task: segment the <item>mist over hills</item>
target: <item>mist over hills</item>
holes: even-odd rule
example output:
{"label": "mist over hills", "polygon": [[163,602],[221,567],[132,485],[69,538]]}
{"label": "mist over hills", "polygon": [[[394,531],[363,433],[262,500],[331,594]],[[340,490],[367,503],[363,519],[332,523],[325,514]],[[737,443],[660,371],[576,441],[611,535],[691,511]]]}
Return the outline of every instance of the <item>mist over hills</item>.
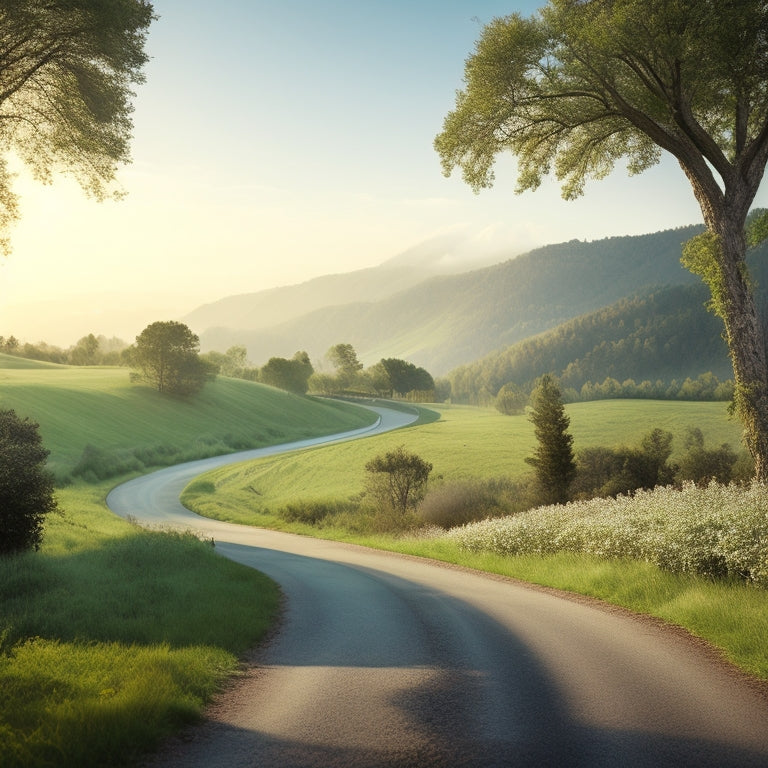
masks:
{"label": "mist over hills", "polygon": [[545,246],[493,265],[453,274],[436,274],[435,249],[429,258],[414,250],[376,268],[340,275],[330,275],[296,286],[227,298],[200,308],[183,318],[200,336],[203,350],[224,350],[237,343],[247,347],[250,361],[260,366],[271,356],[290,356],[300,348],[319,361],[331,345],[341,342],[352,343],[365,365],[390,356],[405,358],[439,376],[488,354],[625,299],[670,286],[694,285],[700,281],[680,265],[681,244],[702,230],[702,226],[689,226],[646,235],[608,238],[592,242],[574,241]]}
{"label": "mist over hills", "polygon": [[230,331],[250,331],[271,329],[319,309],[353,303],[371,303],[380,301],[434,276],[461,273],[473,268],[491,265],[511,257],[510,246],[502,246],[503,236],[488,228],[476,233],[460,230],[433,237],[412,247],[377,266],[345,273],[324,275],[298,284],[230,296],[200,306],[181,319],[200,334],[212,329],[226,329]]}

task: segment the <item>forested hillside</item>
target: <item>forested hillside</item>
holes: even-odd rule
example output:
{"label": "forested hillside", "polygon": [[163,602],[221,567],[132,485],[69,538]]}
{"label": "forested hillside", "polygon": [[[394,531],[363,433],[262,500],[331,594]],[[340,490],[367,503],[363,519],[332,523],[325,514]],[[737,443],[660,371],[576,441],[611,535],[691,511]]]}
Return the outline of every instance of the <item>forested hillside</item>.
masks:
{"label": "forested hillside", "polygon": [[[631,379],[637,384],[662,382],[666,385],[710,373],[721,381],[733,378],[733,373],[723,335],[723,322],[706,309],[710,291],[699,281],[689,285],[674,285],[648,291],[570,320],[553,329],[496,351],[473,362],[456,368],[447,375],[455,402],[490,403],[503,385],[510,383],[528,390],[536,378],[544,373],[552,373],[559,377],[563,387],[579,391],[587,383],[600,384],[608,377],[621,383]],[[749,255],[750,270],[757,287],[758,305],[768,321],[768,244],[764,243]]]}
{"label": "forested hillside", "polygon": [[438,376],[487,354],[624,299],[667,285],[693,285],[699,280],[680,266],[681,244],[700,231],[700,227],[690,226],[643,236],[609,238],[593,242],[572,241],[541,248],[491,267],[456,275],[434,277],[378,301],[350,302],[315,309],[300,317],[258,330],[237,327],[238,318],[217,317],[216,327],[195,326],[203,349],[223,350],[234,344],[246,345],[250,360],[258,365],[275,355],[290,356],[297,349],[305,349],[313,359],[320,359],[331,345],[343,341],[353,345],[363,363],[370,364],[385,356],[405,358]]}
{"label": "forested hillside", "polygon": [[550,372],[558,376],[563,387],[580,391],[586,382],[600,383],[609,377],[622,382],[631,378],[635,383],[680,380],[711,372],[722,381],[733,376],[722,334],[722,322],[704,309],[707,293],[705,286],[672,286],[644,296],[622,300],[610,306],[567,322],[553,329],[493,353],[473,363],[454,369],[448,376],[454,402],[490,402],[502,386],[511,383],[527,391],[541,373]]}

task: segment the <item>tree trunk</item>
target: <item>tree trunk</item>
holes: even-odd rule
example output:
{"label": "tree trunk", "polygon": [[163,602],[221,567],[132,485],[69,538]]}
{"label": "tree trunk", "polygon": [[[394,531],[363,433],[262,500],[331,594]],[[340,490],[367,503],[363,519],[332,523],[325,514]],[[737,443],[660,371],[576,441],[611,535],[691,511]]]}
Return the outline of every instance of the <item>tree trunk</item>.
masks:
{"label": "tree trunk", "polygon": [[729,221],[727,216],[720,216],[719,221],[707,222],[720,237],[722,289],[721,310],[735,378],[735,407],[744,427],[744,439],[746,446],[754,460],[756,477],[759,482],[768,482],[768,369],[763,328],[757,313],[745,260],[746,246],[743,222]]}

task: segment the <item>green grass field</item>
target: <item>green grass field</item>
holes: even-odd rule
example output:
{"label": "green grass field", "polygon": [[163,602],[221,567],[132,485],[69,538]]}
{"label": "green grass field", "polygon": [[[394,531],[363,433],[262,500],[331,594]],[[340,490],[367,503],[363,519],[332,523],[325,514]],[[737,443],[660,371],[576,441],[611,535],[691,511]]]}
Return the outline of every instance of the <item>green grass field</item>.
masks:
{"label": "green grass field", "polygon": [[[140,530],[107,511],[104,500],[116,479],[90,485],[80,480],[57,491],[60,512],[48,517],[41,551],[0,559],[0,766],[118,766],[130,763],[165,734],[197,717],[223,680],[237,671],[239,655],[259,640],[274,621],[279,601],[278,587],[260,573],[217,556],[210,544],[185,536]],[[50,464],[61,477],[70,474],[88,445],[98,446],[103,455],[135,455],[157,445],[168,445],[167,457],[232,451],[240,440],[244,447],[348,430],[373,422],[373,415],[345,405],[298,397],[249,382],[219,379],[194,401],[169,400],[144,387],[131,387],[126,369],[62,367],[0,356],[0,402],[0,408],[11,408],[39,423],[45,445],[51,450]]]}
{"label": "green grass field", "polygon": [[[91,484],[80,479],[56,492],[62,512],[49,517],[41,551],[0,561],[0,766],[73,766],[129,764],[166,733],[197,717],[218,686],[237,669],[238,656],[261,637],[274,619],[279,597],[275,585],[257,573],[216,556],[214,548],[191,537],[139,530],[108,512],[103,499],[118,477]],[[167,399],[144,387],[131,387],[125,369],[61,367],[0,358],[0,405],[37,421],[58,476],[70,476],[90,444],[114,471],[128,455],[168,461],[355,428],[371,421],[371,416],[341,404],[296,397],[248,382],[220,379],[193,401]],[[402,443],[427,458],[444,477],[498,476],[527,470],[524,460],[534,443],[531,426],[524,417],[505,417],[493,411],[440,405],[417,425],[388,435],[238,466],[195,483],[221,516],[238,515],[244,500],[266,493],[269,508],[297,498],[348,498],[360,492],[364,462],[370,457]],[[597,596],[684,625],[715,642],[747,670],[765,676],[766,593],[734,584],[716,584],[670,576],[643,564],[622,565],[576,556],[510,558],[468,553],[443,540],[389,537],[359,538],[362,543],[442,559]],[[681,435],[689,424],[701,427],[710,444],[738,443],[739,427],[726,419],[724,404],[617,401],[569,405],[576,446],[635,442],[656,425]],[[275,524],[275,518],[266,511],[245,513],[248,523]],[[351,538],[348,532],[328,530],[323,535]],[[142,460],[125,477],[147,466]]]}
{"label": "green grass field", "polygon": [[[460,406],[437,405],[428,407],[441,415],[439,420],[382,436],[228,467],[209,473],[188,487],[183,496],[184,503],[204,515],[234,522],[263,525],[280,525],[271,513],[291,502],[316,500],[349,499],[361,491],[365,476],[365,463],[375,455],[402,444],[433,464],[433,477],[448,479],[503,477],[519,478],[530,470],[524,459],[531,454],[535,441],[532,425],[525,415],[504,416],[494,410]],[[572,404],[567,407],[575,448],[596,446],[636,445],[651,428],[660,427],[675,434],[673,448],[680,453],[686,426],[698,426],[712,446],[728,442],[735,448],[739,447],[741,427],[727,417],[726,403],[713,403],[619,400]]]}
{"label": "green grass field", "polygon": [[1,367],[15,364],[19,358],[0,356],[0,409],[14,409],[20,417],[28,416],[39,424],[44,444],[51,452],[49,467],[60,480],[67,477],[80,466],[92,469],[90,479],[103,479],[156,466],[357,428],[374,422],[374,415],[333,401],[304,398],[250,382],[221,378],[206,386],[198,397],[188,400],[165,396],[145,386],[131,385],[127,368],[90,368],[58,366],[21,361],[29,367]]}

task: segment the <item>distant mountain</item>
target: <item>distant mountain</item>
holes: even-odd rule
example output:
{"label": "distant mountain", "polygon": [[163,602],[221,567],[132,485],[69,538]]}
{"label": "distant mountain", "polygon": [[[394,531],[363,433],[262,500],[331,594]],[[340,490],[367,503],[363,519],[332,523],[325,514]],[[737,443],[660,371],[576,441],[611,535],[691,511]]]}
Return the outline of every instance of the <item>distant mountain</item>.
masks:
{"label": "distant mountain", "polygon": [[[252,362],[261,366],[270,356],[289,356],[299,349],[306,350],[314,360],[320,359],[331,345],[341,342],[352,343],[363,363],[370,364],[387,355],[405,358],[439,376],[497,350],[624,299],[667,285],[695,285],[699,280],[680,266],[681,244],[703,229],[695,225],[642,236],[608,238],[592,242],[573,241],[540,248],[493,266],[457,274],[423,278],[417,258],[411,274],[421,276],[420,282],[401,289],[406,260],[348,276],[330,276],[282,291],[283,301],[291,294],[292,318],[285,318],[289,310],[269,305],[272,295],[256,294],[257,298],[236,297],[217,303],[226,310],[226,301],[242,300],[239,314],[227,311],[205,315],[202,308],[185,319],[201,337],[202,348],[223,350],[234,344],[245,344]],[[247,325],[244,318],[250,310],[260,318]],[[353,287],[354,280],[365,277],[365,289]],[[387,284],[376,288],[367,281],[371,278]]]}
{"label": "distant mountain", "polygon": [[[723,333],[723,321],[706,309],[710,297],[708,288],[699,281],[690,285],[672,285],[621,300],[608,306],[565,322],[555,328],[493,352],[486,356],[456,368],[447,375],[452,385],[452,396],[459,402],[488,401],[504,384],[512,383],[527,389],[542,373],[553,373],[560,378],[563,387],[578,390],[587,382],[599,384],[609,377],[620,382],[630,379],[636,383],[693,379],[710,372],[721,381],[733,378],[733,371]],[[755,282],[757,307],[764,321],[768,326],[768,241],[764,243],[748,255],[751,278]]]}
{"label": "distant mountain", "polygon": [[434,237],[416,245],[378,266],[346,273],[325,275],[299,284],[231,296],[200,306],[180,319],[199,334],[203,334],[204,349],[219,349],[209,338],[239,338],[239,332],[268,330],[322,308],[339,306],[352,302],[378,302],[434,276],[464,272],[471,268],[491,265],[511,256],[508,245],[504,254],[494,231],[487,229],[477,232],[457,231]]}

